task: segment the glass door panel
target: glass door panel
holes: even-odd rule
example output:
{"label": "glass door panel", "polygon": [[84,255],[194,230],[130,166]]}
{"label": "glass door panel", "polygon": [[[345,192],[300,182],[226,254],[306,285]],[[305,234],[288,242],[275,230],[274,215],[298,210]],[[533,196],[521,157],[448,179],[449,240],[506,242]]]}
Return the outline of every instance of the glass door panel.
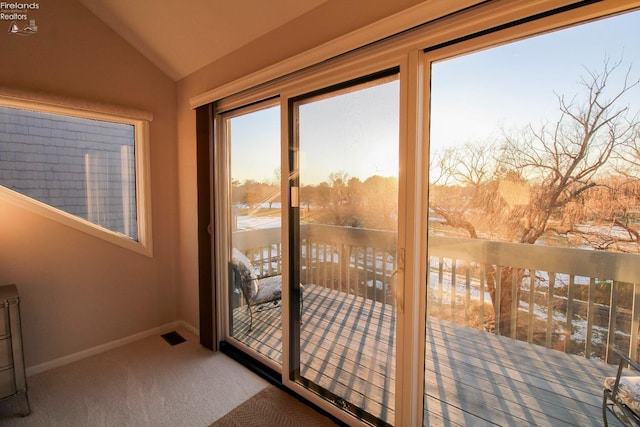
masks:
{"label": "glass door panel", "polygon": [[399,126],[399,83],[397,73],[391,72],[379,77],[301,97],[292,102],[294,142],[291,152],[291,217],[293,294],[292,309],[292,371],[294,379],[344,410],[375,423],[393,424],[395,413],[395,329],[396,309],[391,285],[396,267],[398,204]]}
{"label": "glass door panel", "polygon": [[[282,275],[280,172],[280,106],[273,107],[242,113],[235,112],[224,118],[229,159],[230,237],[228,295],[229,335],[259,355],[278,364],[282,364],[282,342],[281,299]],[[273,295],[265,297],[265,289],[275,288]]]}
{"label": "glass door panel", "polygon": [[[638,351],[638,326],[629,322],[630,316],[638,316],[635,298],[639,260],[640,196],[638,185],[639,73],[635,67],[640,61],[636,40],[640,12],[633,12],[454,58],[431,62],[430,160],[425,388],[425,424],[483,425],[487,420],[498,425],[559,424],[585,424],[602,416],[599,405],[585,405],[585,399],[598,400],[602,381],[584,382],[585,375],[601,376],[598,372],[613,372],[611,347],[616,347],[636,359]],[[431,53],[446,58],[447,50]]]}

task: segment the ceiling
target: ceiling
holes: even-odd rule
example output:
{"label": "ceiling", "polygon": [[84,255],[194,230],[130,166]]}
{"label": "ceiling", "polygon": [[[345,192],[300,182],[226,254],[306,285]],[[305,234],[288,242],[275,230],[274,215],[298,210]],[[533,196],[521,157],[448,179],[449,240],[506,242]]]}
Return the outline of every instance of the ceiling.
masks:
{"label": "ceiling", "polygon": [[245,45],[326,2],[326,0],[196,0],[78,0],[173,79],[177,81],[208,64]]}

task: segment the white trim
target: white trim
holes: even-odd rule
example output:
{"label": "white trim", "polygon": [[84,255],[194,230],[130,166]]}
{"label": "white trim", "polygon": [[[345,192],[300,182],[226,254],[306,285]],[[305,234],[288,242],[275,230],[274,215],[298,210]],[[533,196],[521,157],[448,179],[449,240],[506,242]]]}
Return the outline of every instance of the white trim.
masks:
{"label": "white trim", "polygon": [[152,208],[151,195],[151,167],[150,160],[151,156],[150,139],[150,125],[148,121],[140,121],[135,127],[135,149],[134,158],[136,171],[135,172],[135,179],[137,208],[137,235],[139,247],[143,249],[140,253],[153,258]]}
{"label": "white trim", "polygon": [[176,327],[181,327],[185,329],[191,333],[193,335],[197,337],[200,337],[200,333],[199,329],[183,320],[179,320],[170,324],[175,324],[177,323]]}
{"label": "white trim", "polygon": [[424,101],[425,73],[422,60],[423,52],[419,50],[407,52],[405,61],[401,68],[401,107],[400,147],[401,171],[399,175],[398,228],[398,252],[404,254],[398,264],[397,277],[398,307],[396,321],[396,385],[395,422],[399,425],[422,425],[424,385],[424,332],[420,332],[427,318],[419,316],[420,307],[425,304],[411,304],[410,301],[427,301],[418,298],[422,283],[422,275],[416,269],[416,263],[410,260],[422,260],[419,242],[423,235],[414,231],[419,229],[425,203],[423,183],[415,178],[427,163],[423,163],[424,156],[423,133],[425,126],[423,106]]}
{"label": "white trim", "polygon": [[427,0],[417,5],[357,30],[314,48],[222,86],[208,91],[190,99],[190,108],[196,108],[200,106],[250,88],[321,62],[409,29],[483,2],[485,0],[460,0],[453,2],[449,0]]}
{"label": "white trim", "polygon": [[183,327],[198,337],[198,330],[184,321],[179,320],[126,337],[103,344],[75,353],[46,362],[26,368],[26,373],[27,377],[34,375],[75,362],[125,345],[144,339],[151,336],[163,334],[172,331],[179,327]]}
{"label": "white trim", "polygon": [[128,107],[112,105],[103,103],[58,96],[46,93],[20,89],[10,87],[0,86],[0,99],[6,102],[13,102],[19,108],[28,108],[20,106],[25,104],[31,106],[38,105],[48,112],[64,114],[70,109],[81,111],[89,115],[94,114],[99,115],[91,118],[101,119],[102,115],[111,116],[128,117],[135,120],[140,120],[153,121],[153,113]]}
{"label": "white trim", "polygon": [[0,201],[4,202],[8,202],[18,207],[29,211],[69,227],[140,254],[150,257],[152,256],[151,249],[125,235],[106,229],[74,215],[68,213],[4,187],[0,184]]}
{"label": "white trim", "polygon": [[[22,91],[12,90],[0,86],[0,106],[5,107],[51,114],[62,116],[83,118],[130,125],[134,126],[134,148],[137,224],[137,241],[128,236],[111,230],[7,188],[0,185],[0,199],[67,226],[148,257],[153,257],[150,173],[150,138],[149,121],[153,115],[138,110],[93,103]],[[116,114],[116,112],[130,114],[126,116]]]}

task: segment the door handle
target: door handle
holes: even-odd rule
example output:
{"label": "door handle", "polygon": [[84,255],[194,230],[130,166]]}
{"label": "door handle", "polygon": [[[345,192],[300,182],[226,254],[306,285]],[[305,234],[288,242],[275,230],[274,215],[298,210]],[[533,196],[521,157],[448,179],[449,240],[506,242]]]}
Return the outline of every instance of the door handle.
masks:
{"label": "door handle", "polygon": [[391,274],[390,279],[393,279],[395,275],[395,284],[392,280],[390,287],[391,287],[391,291],[397,304],[398,309],[401,314],[404,312],[404,280],[405,258],[405,251],[402,247],[398,251],[398,257],[397,266],[393,273]]}

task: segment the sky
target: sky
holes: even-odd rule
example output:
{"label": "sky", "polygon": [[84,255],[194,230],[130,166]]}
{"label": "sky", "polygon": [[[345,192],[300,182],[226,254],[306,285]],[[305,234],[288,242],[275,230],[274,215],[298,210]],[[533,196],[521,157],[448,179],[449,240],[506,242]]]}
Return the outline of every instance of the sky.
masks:
{"label": "sky", "polygon": [[[590,71],[600,72],[607,57],[612,63],[621,59],[623,63],[622,72],[631,66],[631,76],[637,79],[640,75],[640,11],[617,16],[437,62],[432,64],[430,142],[432,151],[447,146],[483,142],[499,136],[502,129],[517,130],[529,124],[535,125],[558,118],[558,95],[581,100],[585,92],[578,83]],[[300,158],[301,179],[303,184],[315,184],[328,179],[330,173],[343,172],[363,180],[372,175],[398,176],[398,143],[399,83],[394,81],[333,97],[300,104]],[[232,174],[234,179],[274,180],[280,167],[279,107],[232,119]],[[640,110],[640,88],[636,88],[625,100],[634,111]],[[624,73],[618,72],[616,78],[622,77]]]}
{"label": "sky", "polygon": [[250,179],[260,182],[268,182],[276,180],[276,171],[280,171],[280,110],[279,105],[245,115],[232,118],[230,126],[231,140],[231,172],[232,180],[243,182]]}
{"label": "sky", "polygon": [[[482,142],[500,135],[501,126],[508,130],[520,129],[528,124],[537,125],[545,121],[555,121],[559,112],[557,95],[563,95],[567,98],[584,99],[585,92],[579,83],[582,77],[588,77],[587,70],[601,72],[606,58],[612,63],[622,59],[624,65],[615,77],[623,77],[628,67],[632,66],[631,76],[640,77],[640,12],[633,12],[538,36],[432,64],[431,129],[431,150],[446,146]],[[626,100],[637,112],[640,107],[640,88],[636,88]]]}
{"label": "sky", "polygon": [[326,180],[332,172],[345,172],[350,177],[356,177],[363,181],[374,175],[379,175],[384,177],[397,176],[399,165],[398,145],[399,123],[399,81],[395,80],[355,91],[310,102],[299,106],[300,156],[300,166],[301,184],[316,184]]}

